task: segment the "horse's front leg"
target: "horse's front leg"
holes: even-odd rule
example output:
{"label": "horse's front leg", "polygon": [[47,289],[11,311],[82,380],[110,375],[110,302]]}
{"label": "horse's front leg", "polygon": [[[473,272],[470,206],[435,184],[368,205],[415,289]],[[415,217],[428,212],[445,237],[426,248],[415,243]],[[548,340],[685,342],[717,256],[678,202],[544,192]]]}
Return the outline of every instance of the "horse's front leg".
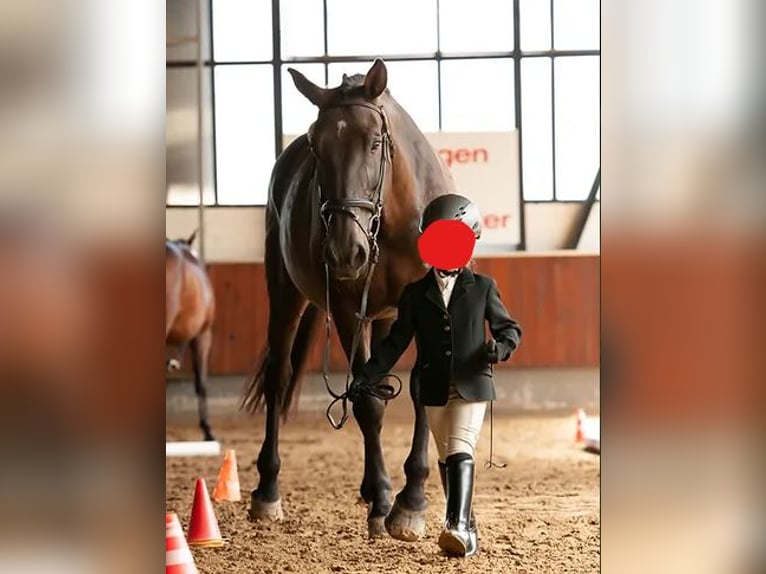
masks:
{"label": "horse's front leg", "polygon": [[[386,535],[384,520],[391,508],[391,484],[385,466],[380,437],[385,409],[385,401],[366,395],[353,404],[353,413],[363,436],[364,444],[364,474],[359,493],[368,506],[368,534],[370,538]],[[339,336],[348,357],[351,353],[351,348],[354,331],[356,327],[356,317],[350,313],[336,313],[336,324]],[[367,333],[365,332],[361,339],[354,357],[349,357],[354,373],[358,373],[368,359],[370,354]]]}
{"label": "horse's front leg", "polygon": [[392,509],[385,521],[386,530],[393,538],[404,541],[413,542],[418,540],[424,536],[427,504],[425,493],[425,482],[429,474],[428,459],[428,448],[429,434],[428,423],[425,409],[418,400],[419,381],[417,367],[411,372],[410,383],[410,391],[415,411],[415,422],[411,450],[405,462],[404,467],[406,478],[405,486],[398,494]]}
{"label": "horse's front leg", "polygon": [[384,536],[386,532],[384,521],[391,509],[391,484],[385,466],[380,437],[385,407],[384,401],[370,396],[366,396],[353,404],[353,412],[363,436],[364,440],[364,474],[360,490],[361,496],[368,505],[368,533],[370,538]]}

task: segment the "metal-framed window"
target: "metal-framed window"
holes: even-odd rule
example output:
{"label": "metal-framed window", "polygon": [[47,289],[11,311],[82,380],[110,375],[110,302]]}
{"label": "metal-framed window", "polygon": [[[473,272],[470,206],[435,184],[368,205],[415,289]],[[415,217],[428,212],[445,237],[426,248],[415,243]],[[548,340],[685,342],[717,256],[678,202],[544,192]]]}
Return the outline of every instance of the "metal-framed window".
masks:
{"label": "metal-framed window", "polygon": [[[384,58],[389,68],[389,87],[424,131],[455,130],[488,131],[518,129],[520,184],[523,202],[585,201],[599,166],[599,0],[473,0],[469,3],[456,0],[389,0],[384,15],[363,0],[203,0],[207,17],[205,51],[207,113],[206,205],[264,205],[266,198],[268,178],[274,159],[281,152],[285,135],[302,133],[315,116],[315,110],[293,88],[285,69],[293,65],[319,84],[336,85],[342,73],[363,72],[377,55]],[[168,92],[182,101],[183,71],[196,65],[190,56],[168,50]],[[183,162],[184,153],[169,149],[169,182],[184,169],[171,167],[171,161]],[[184,116],[168,97],[169,116],[182,123]],[[168,25],[170,29],[173,7],[185,0],[168,0]],[[169,194],[168,205],[184,204]]]}

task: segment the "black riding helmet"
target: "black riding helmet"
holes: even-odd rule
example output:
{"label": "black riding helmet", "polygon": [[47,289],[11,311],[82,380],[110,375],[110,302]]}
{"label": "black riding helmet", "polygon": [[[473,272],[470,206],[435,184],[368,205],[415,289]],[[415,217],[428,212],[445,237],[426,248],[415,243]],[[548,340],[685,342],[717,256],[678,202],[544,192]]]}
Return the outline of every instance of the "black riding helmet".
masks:
{"label": "black riding helmet", "polygon": [[434,222],[440,220],[458,220],[462,222],[472,229],[477,240],[481,237],[481,219],[478,207],[466,197],[456,194],[446,194],[437,197],[430,201],[423,211],[420,221],[419,232],[423,233],[428,226]]}

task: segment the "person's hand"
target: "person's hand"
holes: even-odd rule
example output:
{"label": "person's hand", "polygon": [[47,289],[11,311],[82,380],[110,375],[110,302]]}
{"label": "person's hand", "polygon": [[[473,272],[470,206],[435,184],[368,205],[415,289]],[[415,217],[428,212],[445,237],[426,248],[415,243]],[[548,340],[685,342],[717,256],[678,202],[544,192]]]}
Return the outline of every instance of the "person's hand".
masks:
{"label": "person's hand", "polygon": [[347,397],[352,403],[357,401],[368,389],[370,386],[368,379],[360,375],[355,376],[350,385],[347,392]]}
{"label": "person's hand", "polygon": [[493,338],[491,340],[485,343],[484,347],[485,357],[486,361],[490,364],[497,364],[499,361],[499,357],[497,347],[497,343]]}

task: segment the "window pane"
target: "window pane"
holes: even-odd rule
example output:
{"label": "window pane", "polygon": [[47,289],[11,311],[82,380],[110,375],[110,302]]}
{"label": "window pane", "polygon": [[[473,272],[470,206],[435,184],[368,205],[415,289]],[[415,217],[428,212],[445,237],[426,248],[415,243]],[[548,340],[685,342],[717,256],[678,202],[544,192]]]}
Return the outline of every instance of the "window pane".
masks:
{"label": "window pane", "polygon": [[441,0],[439,7],[440,48],[442,52],[499,51],[509,51],[513,49],[514,40],[513,29],[513,3],[507,0],[473,0],[469,3],[462,0]]}
{"label": "window pane", "polygon": [[[430,61],[410,61],[406,62],[386,62],[388,73],[388,88],[392,96],[407,112],[422,131],[438,131],[438,71],[436,62]],[[334,64],[329,65],[329,74],[330,86],[339,85],[343,73],[350,75],[357,73],[366,73],[373,62],[368,63]]]}
{"label": "window pane", "polygon": [[[331,88],[340,85],[344,73],[350,76],[357,74],[365,74],[369,70],[373,63],[373,60],[362,62],[347,62],[328,65],[328,84]],[[386,66],[388,70],[391,62],[387,62]]]}
{"label": "window pane", "polygon": [[320,86],[324,86],[324,64],[292,64],[282,68],[282,96],[283,108],[282,112],[283,134],[293,136],[305,133],[310,125],[317,118],[317,108],[298,91],[287,68],[291,67],[301,72],[310,80]]}
{"label": "window pane", "polygon": [[493,59],[491,60],[451,60],[442,62],[442,131],[507,131],[515,129],[514,114],[513,59]]}
{"label": "window pane", "polygon": [[545,50],[549,50],[551,46],[550,2],[547,0],[520,0],[521,49],[526,51]]}
{"label": "window pane", "polygon": [[[197,70],[190,68],[166,69],[166,165],[167,205],[199,205],[197,136],[198,132],[197,101]],[[203,177],[205,182],[204,195],[206,204],[214,204],[212,158],[212,119],[210,107],[210,77],[209,70],[205,71],[203,86]]]}
{"label": "window pane", "polygon": [[[183,37],[197,36],[196,6],[193,1],[187,0],[166,0],[166,39],[168,43]],[[197,60],[197,44],[177,44],[166,47],[166,61],[171,62]],[[202,13],[202,47],[203,59],[210,59],[209,29],[209,14],[208,3],[204,2]]]}
{"label": "window pane", "polygon": [[237,204],[248,205],[265,203],[270,175],[274,160],[274,116],[272,67],[268,65],[244,65],[240,66],[220,66],[215,69],[216,108],[215,112],[216,124],[218,201],[222,204]]}
{"label": "window pane", "polygon": [[436,2],[432,0],[388,0],[384,3],[374,0],[327,0],[328,20],[328,50],[331,55],[346,55],[365,54],[374,55],[432,53],[437,50],[436,9]]}
{"label": "window pane", "polygon": [[598,49],[600,44],[600,7],[599,0],[554,0],[554,46],[556,50],[579,49]]}
{"label": "window pane", "polygon": [[599,121],[600,123],[599,57],[561,57],[554,60],[555,72],[556,166],[556,199],[569,200],[581,200],[587,197],[600,161],[599,152],[600,142]]}
{"label": "window pane", "polygon": [[553,200],[552,123],[551,94],[551,60],[547,58],[527,58],[522,60],[522,75],[521,79],[522,99],[522,151],[524,194],[525,200]]}
{"label": "window pane", "polygon": [[324,51],[323,12],[323,0],[282,0],[280,7],[281,31],[281,48],[283,57],[314,56],[322,55]]}
{"label": "window pane", "polygon": [[272,56],[272,38],[271,5],[269,0],[213,0],[213,14],[214,56],[217,61],[243,61],[270,60]]}

